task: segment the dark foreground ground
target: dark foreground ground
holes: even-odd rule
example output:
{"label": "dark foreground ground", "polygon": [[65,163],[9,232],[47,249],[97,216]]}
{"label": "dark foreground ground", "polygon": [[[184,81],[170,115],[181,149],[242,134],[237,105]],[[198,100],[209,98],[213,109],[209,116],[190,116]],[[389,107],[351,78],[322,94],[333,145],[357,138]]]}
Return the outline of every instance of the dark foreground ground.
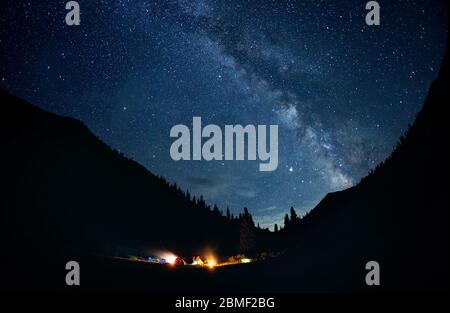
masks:
{"label": "dark foreground ground", "polygon": [[[293,293],[330,292],[334,293],[351,292],[371,292],[394,291],[399,288],[406,290],[442,290],[442,286],[399,284],[398,280],[402,277],[404,273],[397,273],[390,268],[382,267],[381,276],[382,286],[366,286],[365,281],[366,272],[363,261],[358,264],[338,264],[330,259],[323,261],[319,264],[310,259],[299,262],[295,259],[283,258],[260,262],[219,267],[213,269],[183,266],[159,265],[98,256],[78,256],[56,257],[52,256],[45,260],[21,259],[9,259],[1,269],[2,281],[1,287],[11,291],[28,291],[86,292],[123,292],[189,294],[252,293]],[[65,269],[66,261],[75,260],[80,264],[80,286],[67,286],[65,282],[66,275],[69,271]],[[341,271],[336,271],[336,267],[340,267]],[[444,280],[446,274],[442,272]]]}

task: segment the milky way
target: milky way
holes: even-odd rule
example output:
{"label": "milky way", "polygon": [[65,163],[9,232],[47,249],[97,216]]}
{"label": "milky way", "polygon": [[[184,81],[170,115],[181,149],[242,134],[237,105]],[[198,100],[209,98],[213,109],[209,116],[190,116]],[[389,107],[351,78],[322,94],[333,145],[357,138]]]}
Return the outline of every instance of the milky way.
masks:
{"label": "milky way", "polygon": [[[355,184],[390,153],[398,138],[413,121],[426,95],[430,83],[436,77],[446,44],[448,21],[448,1],[381,1],[381,26],[365,25],[365,1],[152,1],[133,0],[127,1],[81,1],[81,26],[68,27],[64,22],[66,11],[62,1],[12,3],[2,12],[0,46],[1,54],[0,82],[2,87],[50,111],[80,119],[105,142],[142,164],[155,174],[161,175],[198,195],[203,194],[207,201],[237,213],[247,206],[261,225],[267,227],[279,222],[292,205],[302,214],[313,207],[326,193],[347,188]],[[204,124],[279,124],[279,166],[275,172],[258,172],[258,161],[175,162],[170,159],[170,128],[176,124],[191,125],[193,116],[201,116]]]}

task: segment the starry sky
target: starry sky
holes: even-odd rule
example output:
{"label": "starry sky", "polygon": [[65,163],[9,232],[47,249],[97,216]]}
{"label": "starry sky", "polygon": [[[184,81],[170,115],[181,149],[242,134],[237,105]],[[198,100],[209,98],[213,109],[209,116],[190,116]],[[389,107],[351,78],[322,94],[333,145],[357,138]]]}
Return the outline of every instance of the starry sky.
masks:
{"label": "starry sky", "polygon": [[[147,167],[152,172],[178,184],[196,195],[203,194],[207,202],[237,213],[247,206],[261,226],[272,227],[274,222],[281,224],[283,216],[293,205],[301,215],[315,206],[326,193],[347,188],[355,184],[390,153],[398,138],[407,128],[420,108],[432,80],[436,78],[446,45],[448,30],[448,1],[405,1],[381,0],[381,26],[366,26],[366,1],[275,1],[163,0],[155,1],[133,0],[89,1],[80,0],[81,26],[65,25],[65,1],[20,1],[2,2],[0,26],[0,86],[46,110],[79,119],[107,144]],[[202,116],[202,124],[279,124],[279,165],[275,172],[258,171],[259,161],[173,161],[168,153],[173,139],[169,137],[170,128],[177,124],[192,125],[192,116]]]}

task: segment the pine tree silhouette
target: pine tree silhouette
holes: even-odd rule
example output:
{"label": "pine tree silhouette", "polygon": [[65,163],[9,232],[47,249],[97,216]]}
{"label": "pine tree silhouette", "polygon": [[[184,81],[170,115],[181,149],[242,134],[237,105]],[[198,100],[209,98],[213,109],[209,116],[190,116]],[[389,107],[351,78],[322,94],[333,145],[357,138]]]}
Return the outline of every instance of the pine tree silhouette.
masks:
{"label": "pine tree silhouette", "polygon": [[254,231],[255,226],[252,217],[247,208],[244,208],[244,212],[241,216],[240,230],[239,253],[253,253],[256,245],[256,235]]}
{"label": "pine tree silhouette", "polygon": [[284,221],[284,228],[286,229],[290,224],[290,222],[288,214],[285,214]]}
{"label": "pine tree silhouette", "polygon": [[296,213],[295,209],[292,206],[290,209],[290,224],[292,225],[297,224],[300,220],[300,219]]}

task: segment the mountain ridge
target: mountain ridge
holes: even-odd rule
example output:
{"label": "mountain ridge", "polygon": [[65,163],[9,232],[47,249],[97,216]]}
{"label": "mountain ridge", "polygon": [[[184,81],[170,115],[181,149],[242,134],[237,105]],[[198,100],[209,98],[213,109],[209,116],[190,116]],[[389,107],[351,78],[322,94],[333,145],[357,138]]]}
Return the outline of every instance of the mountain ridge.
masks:
{"label": "mountain ridge", "polygon": [[[295,263],[298,267],[323,264],[321,274],[313,270],[311,276],[303,271],[302,279],[306,280],[310,288],[324,289],[329,291],[350,290],[367,290],[364,281],[364,266],[366,262],[374,260],[379,262],[384,280],[385,290],[418,290],[422,289],[433,290],[448,289],[448,98],[448,51],[447,51],[438,77],[431,85],[423,106],[412,125],[402,137],[390,156],[356,185],[348,189],[328,194],[294,227],[286,228],[284,235],[287,240],[294,237],[298,240],[297,244],[287,252],[286,257],[277,261],[279,267]],[[320,286],[314,281],[324,281],[328,279],[334,282],[327,286]],[[344,286],[338,284],[346,281]]]}
{"label": "mountain ridge", "polygon": [[[33,223],[41,222],[39,229],[34,229],[34,234],[40,234],[42,230],[54,229],[45,239],[51,239],[72,232],[86,233],[77,245],[101,247],[107,239],[119,241],[125,238],[123,245],[149,246],[170,247],[184,251],[184,247],[179,241],[189,242],[187,234],[199,238],[196,249],[202,246],[217,245],[216,249],[236,250],[239,239],[239,219],[230,220],[206,204],[202,197],[194,200],[188,192],[183,192],[175,184],[170,185],[161,177],[156,176],[139,163],[129,159],[111,148],[91,132],[85,124],[73,118],[60,116],[36,107],[4,91],[0,91],[2,102],[0,109],[1,137],[5,151],[1,156],[1,162],[6,178],[1,190],[3,202],[3,223],[6,229],[10,228],[12,234],[22,231],[11,229],[16,225],[24,232],[24,221],[28,221],[28,228],[33,230]],[[67,230],[62,227],[56,232],[55,226],[67,220]],[[187,225],[196,220],[200,222],[201,228]],[[69,236],[67,242],[73,243],[76,239]],[[227,235],[230,243],[224,242]],[[144,219],[149,219],[146,227]]]}

